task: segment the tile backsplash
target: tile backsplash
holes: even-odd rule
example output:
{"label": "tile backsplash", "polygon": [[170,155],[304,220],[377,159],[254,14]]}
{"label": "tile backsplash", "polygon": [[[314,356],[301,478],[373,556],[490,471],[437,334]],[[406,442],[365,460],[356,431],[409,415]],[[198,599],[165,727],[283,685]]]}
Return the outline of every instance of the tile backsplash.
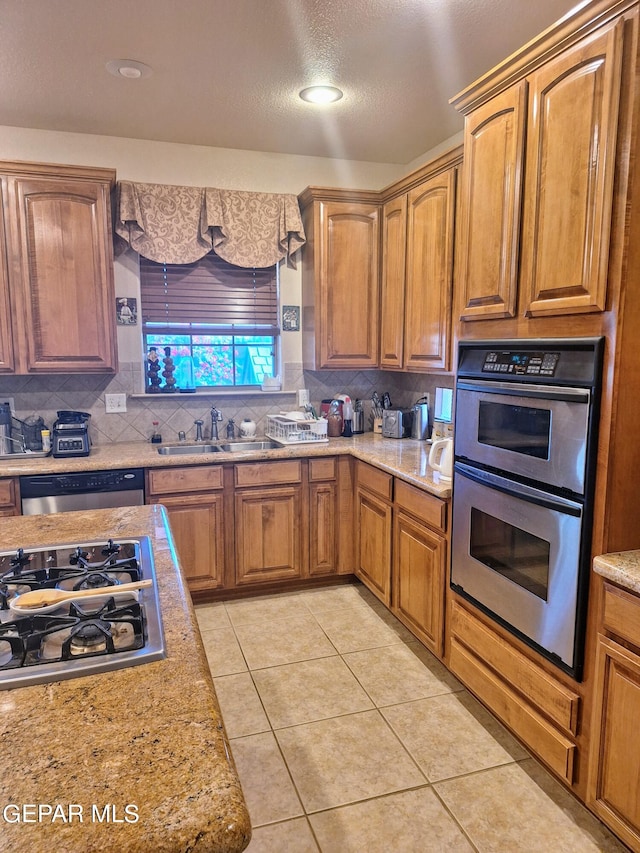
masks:
{"label": "tile backsplash", "polygon": [[[354,371],[304,371],[301,364],[285,364],[283,392],[275,394],[257,392],[244,395],[219,393],[203,395],[175,394],[141,395],[142,380],[140,363],[121,363],[118,375],[110,376],[69,374],[45,376],[0,376],[0,402],[13,398],[16,417],[23,419],[31,415],[41,415],[48,426],[52,426],[59,410],[80,410],[91,414],[91,438],[96,445],[125,441],[148,440],[153,430],[153,422],[157,420],[164,442],[178,441],[178,431],[184,431],[189,439],[195,436],[194,420],[203,419],[205,426],[205,437],[209,437],[211,405],[215,405],[223,414],[223,420],[219,425],[220,436],[224,438],[227,419],[233,418],[237,426],[245,417],[256,421],[258,434],[264,434],[267,415],[296,409],[296,389],[309,389],[311,402],[318,410],[322,399],[348,393],[354,399],[365,400],[365,428],[370,429],[368,416],[372,391],[389,392],[394,407],[408,408],[424,393],[431,394],[432,402],[436,386],[453,387],[453,377],[370,370]],[[125,393],[127,397],[127,413],[105,413],[105,394]]]}

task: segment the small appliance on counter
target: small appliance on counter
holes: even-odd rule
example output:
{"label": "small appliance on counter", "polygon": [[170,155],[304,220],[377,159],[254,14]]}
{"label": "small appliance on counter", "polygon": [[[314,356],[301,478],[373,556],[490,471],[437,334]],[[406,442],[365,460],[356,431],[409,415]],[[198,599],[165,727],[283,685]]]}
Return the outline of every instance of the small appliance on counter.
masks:
{"label": "small appliance on counter", "polygon": [[0,403],[0,455],[10,455],[13,451],[11,435],[11,413],[9,403]]}
{"label": "small appliance on counter", "polygon": [[433,442],[443,438],[453,438],[453,432],[452,410],[453,404],[453,390],[445,388],[437,387],[435,396],[434,417],[431,437]]}
{"label": "small appliance on counter", "polygon": [[383,437],[392,438],[403,438],[411,436],[413,417],[413,410],[387,409],[383,409],[382,420],[382,433]]}
{"label": "small appliance on counter", "polygon": [[91,415],[85,412],[73,411],[57,411],[58,417],[53,426],[52,441],[52,456],[57,457],[75,457],[88,456],[90,452],[89,426]]}
{"label": "small appliance on counter", "polygon": [[429,423],[429,409],[427,397],[422,397],[413,405],[413,419],[411,437],[418,440],[427,440],[429,437],[428,431]]}

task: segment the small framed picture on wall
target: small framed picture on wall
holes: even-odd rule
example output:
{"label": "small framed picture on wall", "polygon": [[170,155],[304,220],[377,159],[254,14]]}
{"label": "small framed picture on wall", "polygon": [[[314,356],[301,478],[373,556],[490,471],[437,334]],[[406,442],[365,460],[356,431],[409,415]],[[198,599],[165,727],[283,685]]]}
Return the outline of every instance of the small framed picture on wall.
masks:
{"label": "small framed picture on wall", "polygon": [[300,306],[294,306],[284,305],[282,309],[282,331],[300,331]]}
{"label": "small framed picture on wall", "polygon": [[137,299],[130,297],[118,297],[116,300],[116,311],[117,323],[120,325],[137,325]]}

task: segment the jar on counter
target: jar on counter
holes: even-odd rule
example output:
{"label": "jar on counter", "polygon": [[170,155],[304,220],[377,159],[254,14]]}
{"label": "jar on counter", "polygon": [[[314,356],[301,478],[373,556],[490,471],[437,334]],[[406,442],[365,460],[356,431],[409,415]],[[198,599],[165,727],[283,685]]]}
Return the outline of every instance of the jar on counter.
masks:
{"label": "jar on counter", "polygon": [[343,427],[343,419],[340,413],[339,407],[340,405],[338,401],[332,401],[329,410],[327,417],[328,426],[327,429],[327,433],[329,437],[337,437],[341,436]]}

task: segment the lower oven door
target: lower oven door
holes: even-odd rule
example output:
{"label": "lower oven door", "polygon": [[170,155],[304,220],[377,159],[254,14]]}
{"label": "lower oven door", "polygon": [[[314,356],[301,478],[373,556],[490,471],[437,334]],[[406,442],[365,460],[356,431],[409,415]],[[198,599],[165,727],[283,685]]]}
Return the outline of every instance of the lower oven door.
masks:
{"label": "lower oven door", "polygon": [[583,508],[580,504],[457,462],[454,473],[451,583],[453,588],[471,600],[563,669],[578,677],[582,656],[582,580],[580,575]]}

